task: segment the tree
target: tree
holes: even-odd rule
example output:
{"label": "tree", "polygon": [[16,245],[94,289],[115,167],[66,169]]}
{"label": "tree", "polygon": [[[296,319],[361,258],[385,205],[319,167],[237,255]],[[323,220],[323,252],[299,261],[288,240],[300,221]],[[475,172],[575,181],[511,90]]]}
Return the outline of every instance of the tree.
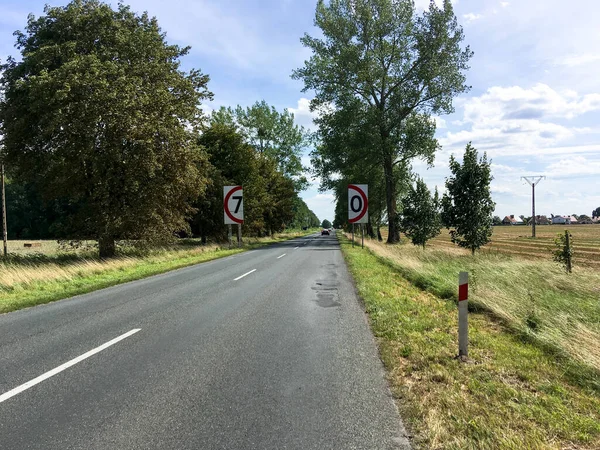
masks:
{"label": "tree", "polygon": [[492,179],[490,166],[491,162],[488,162],[486,153],[478,160],[477,150],[469,143],[466,147],[462,165],[451,155],[449,165],[453,176],[446,179],[446,187],[447,191],[444,195],[442,201],[442,222],[448,228],[454,228],[450,233],[452,242],[462,247],[470,248],[473,255],[477,249],[489,242],[492,234],[492,214],[496,204],[491,200],[490,184]]}
{"label": "tree", "polygon": [[280,114],[275,107],[268,105],[264,100],[244,109],[240,104],[235,109],[223,107],[213,113],[211,120],[218,123],[222,123],[238,127],[239,132],[245,136],[248,142],[261,154],[269,157],[277,162],[277,169],[287,177],[293,180],[297,191],[304,190],[309,183],[304,175],[305,168],[301,164],[302,151],[308,142],[309,134],[303,127],[294,124],[294,114],[285,109]]}
{"label": "tree", "polygon": [[495,215],[492,219],[492,225],[496,226],[498,225],[502,225],[502,219],[500,217]]}
{"label": "tree", "polygon": [[592,211],[592,218],[600,217],[600,207],[596,208],[596,209]]}
{"label": "tree", "polygon": [[[315,120],[319,127],[319,138],[329,142],[319,154],[332,171],[340,168],[340,163],[330,163],[329,159],[348,159],[356,163],[361,160],[378,165],[383,172],[386,192],[386,206],[389,228],[388,243],[397,242],[399,238],[397,214],[396,167],[418,157],[431,163],[439,146],[434,137],[435,125],[429,114],[452,113],[452,98],[470,89],[465,84],[465,72],[472,53],[469,48],[461,49],[462,29],[457,23],[450,0],[445,0],[442,9],[431,2],[429,9],[418,16],[412,0],[332,0],[327,2],[319,0],[316,9],[315,23],[322,31],[323,39],[312,37],[306,34],[300,41],[314,53],[303,68],[294,71],[293,78],[304,80],[304,91],[314,90],[315,96],[311,103],[311,110],[318,110],[321,116]],[[337,146],[331,141],[348,136]],[[340,151],[352,153],[339,156]]]}
{"label": "tree", "polygon": [[322,221],[321,227],[327,229],[328,229],[332,227],[332,225],[330,221],[326,219]]}
{"label": "tree", "polygon": [[417,178],[415,186],[411,186],[407,196],[403,199],[403,207],[401,223],[401,231],[405,233],[411,240],[414,245],[420,245],[425,249],[426,242],[432,238],[440,234],[441,227],[440,210],[440,204],[437,187],[433,198],[425,183],[421,178]]}
{"label": "tree", "polygon": [[30,16],[25,31],[15,33],[22,60],[9,59],[1,68],[0,134],[2,134],[6,160],[16,180],[34,182],[46,200],[66,199],[72,207],[64,230],[74,237],[98,239],[101,258],[115,255],[115,239],[165,240],[188,226],[186,220],[193,211],[189,203],[205,189],[207,182],[202,170],[206,158],[190,130],[198,127],[202,119],[200,101],[213,96],[207,89],[208,77],[195,69],[187,73],[180,70],[180,59],[189,49],[167,44],[156,20],[145,14],[137,15],[121,3],[116,10],[96,0],[75,0],[63,7],[46,7],[44,16],[37,18]]}

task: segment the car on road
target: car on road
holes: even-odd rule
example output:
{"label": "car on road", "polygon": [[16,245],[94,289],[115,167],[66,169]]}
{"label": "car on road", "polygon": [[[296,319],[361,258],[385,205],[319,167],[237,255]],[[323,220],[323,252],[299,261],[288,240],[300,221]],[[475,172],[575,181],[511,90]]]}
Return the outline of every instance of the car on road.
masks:
{"label": "car on road", "polygon": [[328,229],[322,229],[321,234],[322,235],[329,235],[330,233]]}

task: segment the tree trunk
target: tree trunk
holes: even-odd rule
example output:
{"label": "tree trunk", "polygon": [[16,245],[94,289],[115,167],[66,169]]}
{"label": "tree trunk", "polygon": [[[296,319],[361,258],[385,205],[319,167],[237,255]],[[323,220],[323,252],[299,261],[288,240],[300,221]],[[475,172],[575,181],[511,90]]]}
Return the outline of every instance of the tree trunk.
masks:
{"label": "tree trunk", "polygon": [[202,245],[206,245],[207,243],[207,237],[204,233],[201,237],[201,243]]}
{"label": "tree trunk", "polygon": [[383,241],[383,239],[381,233],[380,226],[378,223],[377,228],[377,237],[379,242]]}
{"label": "tree trunk", "polygon": [[100,258],[109,258],[115,256],[116,249],[115,244],[115,240],[113,236],[107,235],[100,236],[98,241],[99,247],[99,254]]}
{"label": "tree trunk", "polygon": [[397,222],[396,199],[396,186],[393,174],[393,162],[391,156],[386,156],[384,163],[384,171],[386,190],[386,201],[388,220],[389,233],[388,236],[387,243],[396,243],[400,241],[399,231]]}

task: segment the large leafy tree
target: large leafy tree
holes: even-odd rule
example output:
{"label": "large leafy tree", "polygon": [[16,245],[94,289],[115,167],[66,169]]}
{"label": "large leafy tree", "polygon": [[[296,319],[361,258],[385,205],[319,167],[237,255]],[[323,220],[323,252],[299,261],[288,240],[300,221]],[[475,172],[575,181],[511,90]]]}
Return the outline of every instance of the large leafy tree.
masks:
{"label": "large leafy tree", "polygon": [[[397,165],[405,165],[412,159],[418,157],[432,163],[438,144],[434,138],[435,124],[430,117],[431,113],[449,113],[453,111],[452,97],[468,90],[464,73],[468,68],[468,61],[472,54],[468,47],[462,49],[463,32],[456,20],[450,0],[445,0],[442,9],[431,2],[428,10],[421,15],[417,14],[412,0],[332,0],[328,2],[318,0],[315,22],[322,32],[323,39],[304,35],[301,42],[314,53],[303,67],[293,72],[293,78],[304,80],[304,90],[314,90],[316,95],[310,106],[321,113],[317,121],[320,137],[328,143],[321,147],[319,155],[326,163],[323,167],[334,172],[343,160],[364,161],[366,165],[377,164],[383,172],[386,191],[386,205],[389,227],[388,242],[397,242],[399,238],[397,214]],[[330,142],[341,137],[346,141],[336,145]]]}
{"label": "large leafy tree", "polygon": [[290,179],[294,181],[294,185],[297,191],[304,190],[308,184],[301,161],[302,152],[308,143],[309,134],[303,127],[294,124],[294,114],[286,110],[279,112],[274,106],[270,106],[263,100],[245,108],[239,105],[235,109],[223,107],[213,113],[212,118],[213,122],[237,126],[239,131],[244,135],[249,143],[261,154],[273,159],[277,164],[277,169]]}
{"label": "large leafy tree", "polygon": [[451,155],[449,167],[453,175],[446,180],[446,187],[447,191],[444,195],[442,201],[442,222],[448,228],[453,228],[450,232],[452,242],[462,247],[469,248],[473,253],[482,246],[489,242],[492,234],[492,224],[495,205],[491,197],[490,184],[492,179],[490,163],[485,153],[479,160],[477,151],[470,143],[466,146],[462,165]]}
{"label": "large leafy tree", "polygon": [[72,211],[66,222],[70,234],[75,237],[98,238],[101,257],[114,255],[116,239],[165,239],[187,226],[186,218],[192,212],[190,201],[203,191],[207,181],[202,174],[205,158],[191,131],[198,126],[202,118],[199,103],[212,95],[207,89],[208,77],[195,69],[187,73],[180,70],[180,59],[189,49],[168,44],[155,19],[146,14],[138,15],[122,4],[116,10],[95,0],[76,0],[63,7],[46,7],[44,16],[37,18],[30,16],[24,32],[17,32],[17,47],[21,53],[21,62],[11,59],[2,66],[0,116],[6,162],[17,179],[34,182],[46,199],[67,199]]}
{"label": "large leafy tree", "polygon": [[596,208],[596,209],[592,211],[592,218],[600,217],[600,207]]}
{"label": "large leafy tree", "polygon": [[441,227],[440,204],[437,188],[432,196],[424,181],[420,178],[417,178],[415,186],[411,186],[407,195],[403,200],[403,207],[401,223],[401,229],[411,240],[414,245],[422,246],[424,250],[427,241],[439,235]]}

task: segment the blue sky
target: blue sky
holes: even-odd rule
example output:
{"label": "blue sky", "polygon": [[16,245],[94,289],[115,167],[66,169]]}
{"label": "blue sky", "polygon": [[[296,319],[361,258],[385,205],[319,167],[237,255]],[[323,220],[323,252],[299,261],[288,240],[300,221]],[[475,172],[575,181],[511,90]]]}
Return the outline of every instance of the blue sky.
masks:
{"label": "blue sky", "polygon": [[[450,154],[461,155],[468,140],[492,159],[494,179],[492,189],[498,215],[531,215],[531,188],[519,179],[525,175],[546,175],[536,189],[536,213],[541,214],[587,214],[600,205],[600,73],[600,29],[597,25],[600,5],[596,0],[580,0],[569,2],[562,0],[459,0],[454,2],[455,12],[465,31],[465,41],[475,52],[467,79],[473,90],[455,100],[456,112],[439,118],[437,136],[443,148],[436,157],[435,168],[415,161],[414,168],[432,188],[436,185],[443,190],[444,178],[449,176],[448,161]],[[280,109],[290,108],[299,124],[312,128],[312,116],[308,108],[311,93],[301,93],[302,83],[290,79],[291,70],[301,66],[311,54],[298,42],[303,33],[316,34],[313,23],[316,0],[133,0],[127,3],[137,12],[146,11],[157,18],[169,42],[193,47],[183,62],[184,68],[199,68],[211,76],[210,88],[216,96],[207,109],[240,104],[246,106],[263,99]],[[4,61],[7,55],[15,55],[13,31],[24,28],[28,14],[41,15],[45,2],[62,6],[66,1],[0,0],[0,60]],[[317,180],[302,196],[320,219],[333,219],[333,196],[329,193],[318,193]],[[426,7],[427,0],[416,0],[418,8]]]}

